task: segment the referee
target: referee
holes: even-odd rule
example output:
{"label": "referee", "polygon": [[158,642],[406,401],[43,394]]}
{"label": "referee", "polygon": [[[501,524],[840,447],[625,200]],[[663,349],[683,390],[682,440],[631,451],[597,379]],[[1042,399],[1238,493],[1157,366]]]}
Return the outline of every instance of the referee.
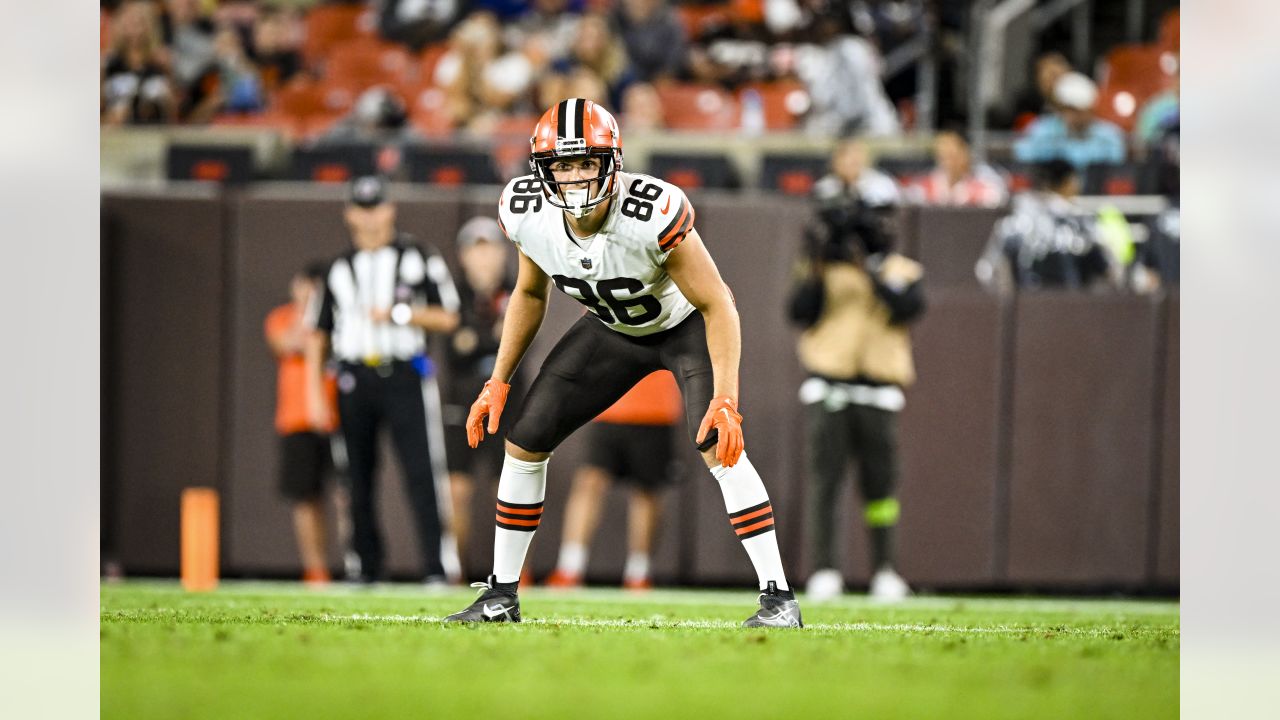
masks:
{"label": "referee", "polygon": [[321,373],[328,344],[338,365],[338,419],[345,441],[349,464],[353,546],[361,561],[360,582],[371,583],[383,578],[384,550],[374,511],[374,485],[379,427],[387,424],[404,474],[405,487],[418,532],[427,584],[445,584],[447,561],[451,575],[457,572],[456,552],[449,537],[442,543],[442,513],[448,512],[443,485],[446,475],[438,393],[433,366],[426,353],[427,332],[451,332],[458,324],[458,297],[446,265],[439,253],[417,244],[411,236],[396,230],[396,208],[387,198],[383,179],[367,175],[354,180],[344,216],[355,248],[329,265],[314,333],[307,343],[308,407],[314,420],[324,419]]}

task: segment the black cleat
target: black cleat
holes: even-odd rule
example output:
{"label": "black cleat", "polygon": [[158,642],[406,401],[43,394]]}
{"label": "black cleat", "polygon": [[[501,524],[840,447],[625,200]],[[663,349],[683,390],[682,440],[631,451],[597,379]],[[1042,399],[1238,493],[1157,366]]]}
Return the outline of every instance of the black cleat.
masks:
{"label": "black cleat", "polygon": [[765,590],[759,594],[760,610],[743,622],[742,627],[762,627],[799,628],[803,627],[800,609],[793,592],[789,590],[778,590],[775,581],[769,581]]}
{"label": "black cleat", "polygon": [[518,583],[498,583],[495,576],[490,575],[487,582],[472,583],[472,587],[485,588],[479,597],[467,608],[444,618],[444,622],[521,622],[520,606],[517,594]]}

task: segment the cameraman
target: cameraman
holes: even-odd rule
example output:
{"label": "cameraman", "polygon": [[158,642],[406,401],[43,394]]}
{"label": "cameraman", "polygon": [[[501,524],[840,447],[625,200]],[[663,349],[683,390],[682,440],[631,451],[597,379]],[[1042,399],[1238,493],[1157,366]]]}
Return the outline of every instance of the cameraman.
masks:
{"label": "cameraman", "polygon": [[893,531],[900,509],[894,494],[898,465],[896,419],[904,404],[903,389],[915,379],[907,325],[923,313],[922,266],[893,251],[896,196],[840,181],[833,175],[817,185],[817,215],[805,229],[804,246],[790,300],[789,317],[804,329],[798,344],[798,355],[809,376],[800,389],[800,401],[807,407],[807,452],[811,487],[810,522],[815,569],[805,588],[811,599],[829,599],[841,594],[843,580],[834,560],[834,506],[849,458],[857,459],[864,517],[871,534],[872,566],[871,597],[895,601],[909,594],[908,584],[893,569]]}

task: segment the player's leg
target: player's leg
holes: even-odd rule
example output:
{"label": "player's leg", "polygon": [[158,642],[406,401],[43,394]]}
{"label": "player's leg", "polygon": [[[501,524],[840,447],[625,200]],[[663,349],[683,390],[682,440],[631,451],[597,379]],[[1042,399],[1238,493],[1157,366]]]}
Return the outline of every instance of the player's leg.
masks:
{"label": "player's leg", "polygon": [[360,581],[371,582],[380,579],[382,572],[383,550],[381,538],[374,515],[374,484],[377,462],[376,437],[380,418],[376,397],[375,380],[371,372],[361,368],[343,370],[339,382],[339,419],[347,455],[350,484],[350,511],[352,531],[352,546],[360,561]]}
{"label": "player's leg", "polygon": [[489,589],[468,608],[445,619],[453,622],[518,620],[519,613],[516,593],[522,566],[541,518],[545,493],[547,464],[552,452],[567,436],[606,409],[644,376],[657,368],[656,356],[645,348],[606,328],[589,314],[577,322],[553,348],[529,390],[507,436],[505,458],[498,485],[493,572],[487,584]]}
{"label": "player's leg", "polygon": [[844,580],[836,562],[835,544],[836,524],[836,504],[845,471],[847,455],[848,411],[846,407],[829,409],[820,401],[806,406],[807,424],[807,460],[809,480],[809,505],[810,541],[812,552],[812,572],[806,585],[806,593],[810,598],[820,600],[830,599],[841,594]]}
{"label": "player's leg", "polygon": [[[717,435],[713,430],[698,448],[706,465],[721,489],[731,526],[747,553],[757,573],[763,609],[745,623],[751,626],[774,623],[786,626],[799,626],[801,622],[799,609],[786,579],[777,543],[773,510],[765,485],[744,451],[733,468],[720,465],[715,454]],[[705,325],[701,315],[695,312],[671,333],[662,352],[663,364],[675,376],[685,403],[686,425],[690,441],[697,446],[696,435],[702,418],[713,397],[713,373],[706,343]]]}
{"label": "player's leg", "polygon": [[897,439],[896,435],[897,413],[870,406],[855,405],[849,408],[855,419],[854,449],[858,456],[860,492],[862,496],[864,520],[869,530],[873,573],[870,595],[879,599],[890,600],[901,599],[910,593],[906,583],[894,569],[896,530],[900,509],[895,493],[898,473]]}

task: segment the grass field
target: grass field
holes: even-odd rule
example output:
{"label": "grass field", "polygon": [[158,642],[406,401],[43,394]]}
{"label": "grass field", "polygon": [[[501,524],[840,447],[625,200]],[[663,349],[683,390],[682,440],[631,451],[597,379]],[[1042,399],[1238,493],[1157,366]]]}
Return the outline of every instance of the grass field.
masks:
{"label": "grass field", "polygon": [[755,609],[753,592],[658,591],[638,596],[611,590],[560,592],[532,589],[522,593],[523,625],[447,626],[437,620],[471,601],[474,591],[460,589],[432,595],[414,587],[309,591],[291,583],[226,583],[214,594],[186,594],[175,583],[137,582],[101,587],[101,705],[103,718],[760,718],[1176,718],[1178,714],[1180,615],[1175,602],[1006,598],[922,597],[894,606],[875,605],[858,596],[823,605],[803,603],[805,630],[743,630],[736,625]]}

